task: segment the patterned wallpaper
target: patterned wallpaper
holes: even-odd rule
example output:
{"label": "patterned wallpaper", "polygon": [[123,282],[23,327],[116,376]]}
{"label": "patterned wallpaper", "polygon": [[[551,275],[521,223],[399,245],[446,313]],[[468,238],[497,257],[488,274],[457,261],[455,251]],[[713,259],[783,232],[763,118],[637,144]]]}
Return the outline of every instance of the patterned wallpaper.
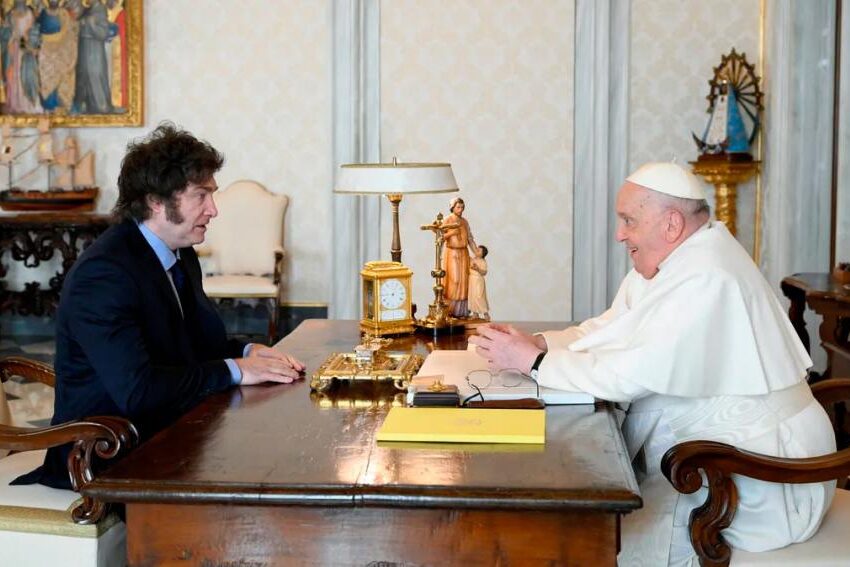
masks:
{"label": "patterned wallpaper", "polygon": [[[572,109],[574,1],[570,0],[395,0],[381,3],[381,143],[384,162],[396,156],[402,161],[451,161],[467,207],[466,214],[477,242],[489,246],[489,272],[486,282],[492,317],[499,320],[567,320],[571,312]],[[446,214],[451,194],[410,196],[401,203],[403,261],[414,270],[414,299],[423,310],[432,299],[433,235],[417,228],[432,221],[439,210]],[[389,259],[390,225],[389,206],[384,206],[382,257]]]}
{"label": "patterned wallpaper", "polygon": [[[697,151],[690,132],[702,134],[708,119],[706,95],[709,91],[708,81],[723,55],[735,47],[738,52],[745,52],[748,60],[758,68],[760,15],[759,0],[632,0],[630,107],[630,169],[634,170],[644,162],[669,160],[675,157],[679,164],[696,159]],[[754,215],[755,182],[739,185],[738,212],[738,236],[745,248],[752,251]],[[713,208],[713,186],[705,185]]]}
{"label": "patterned wallpaper", "polygon": [[222,189],[238,179],[255,179],[273,191],[288,194],[291,200],[286,215],[285,241],[288,285],[283,301],[327,302],[330,240],[328,226],[331,177],[330,24],[330,2],[307,0],[239,0],[145,0],[145,128],[77,129],[81,150],[94,149],[97,154],[97,177],[103,193],[97,210],[108,211],[117,197],[116,180],[127,141],[143,135],[165,119],[171,120],[210,142],[226,155],[226,164],[216,179]]}

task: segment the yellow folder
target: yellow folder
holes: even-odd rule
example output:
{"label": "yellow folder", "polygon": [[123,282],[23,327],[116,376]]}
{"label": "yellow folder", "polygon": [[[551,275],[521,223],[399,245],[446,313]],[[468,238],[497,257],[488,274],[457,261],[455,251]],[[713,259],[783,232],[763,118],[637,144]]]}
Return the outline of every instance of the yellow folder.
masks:
{"label": "yellow folder", "polygon": [[545,442],[545,410],[487,409],[392,407],[377,434],[377,441],[406,441],[480,443],[512,443],[541,444]]}

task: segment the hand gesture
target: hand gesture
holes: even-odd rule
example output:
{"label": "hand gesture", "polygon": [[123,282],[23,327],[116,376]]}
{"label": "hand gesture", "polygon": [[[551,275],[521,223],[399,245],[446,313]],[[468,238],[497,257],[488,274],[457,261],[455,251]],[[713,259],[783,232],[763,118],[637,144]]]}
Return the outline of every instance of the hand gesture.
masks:
{"label": "hand gesture", "polygon": [[296,380],[303,378],[304,364],[294,357],[272,348],[258,344],[252,344],[247,357],[234,360],[242,373],[241,385],[250,385],[268,382],[290,383]]}
{"label": "hand gesture", "polygon": [[546,351],[545,340],[539,336],[532,336],[521,332],[509,325],[492,323],[479,327],[477,331],[478,335],[470,337],[469,342],[476,345],[476,351],[479,355],[488,360],[488,365],[491,370],[516,369],[527,374],[539,354]]}

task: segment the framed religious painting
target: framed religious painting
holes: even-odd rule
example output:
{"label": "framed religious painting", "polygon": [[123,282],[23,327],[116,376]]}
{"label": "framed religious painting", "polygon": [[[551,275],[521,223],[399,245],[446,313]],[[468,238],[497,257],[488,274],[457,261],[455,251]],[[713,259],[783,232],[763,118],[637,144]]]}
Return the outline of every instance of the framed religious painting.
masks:
{"label": "framed religious painting", "polygon": [[16,126],[30,126],[46,118],[52,126],[140,126],[143,122],[143,0],[0,0],[0,60],[3,66],[0,81],[0,123]]}

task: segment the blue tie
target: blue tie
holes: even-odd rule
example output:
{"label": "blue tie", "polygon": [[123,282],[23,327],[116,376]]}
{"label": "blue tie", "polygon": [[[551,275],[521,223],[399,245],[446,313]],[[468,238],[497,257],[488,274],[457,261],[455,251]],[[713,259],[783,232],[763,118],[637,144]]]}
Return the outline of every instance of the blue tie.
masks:
{"label": "blue tie", "polygon": [[180,259],[178,258],[174,265],[169,270],[171,273],[173,282],[178,293],[178,294],[182,296],[186,285],[186,275]]}

